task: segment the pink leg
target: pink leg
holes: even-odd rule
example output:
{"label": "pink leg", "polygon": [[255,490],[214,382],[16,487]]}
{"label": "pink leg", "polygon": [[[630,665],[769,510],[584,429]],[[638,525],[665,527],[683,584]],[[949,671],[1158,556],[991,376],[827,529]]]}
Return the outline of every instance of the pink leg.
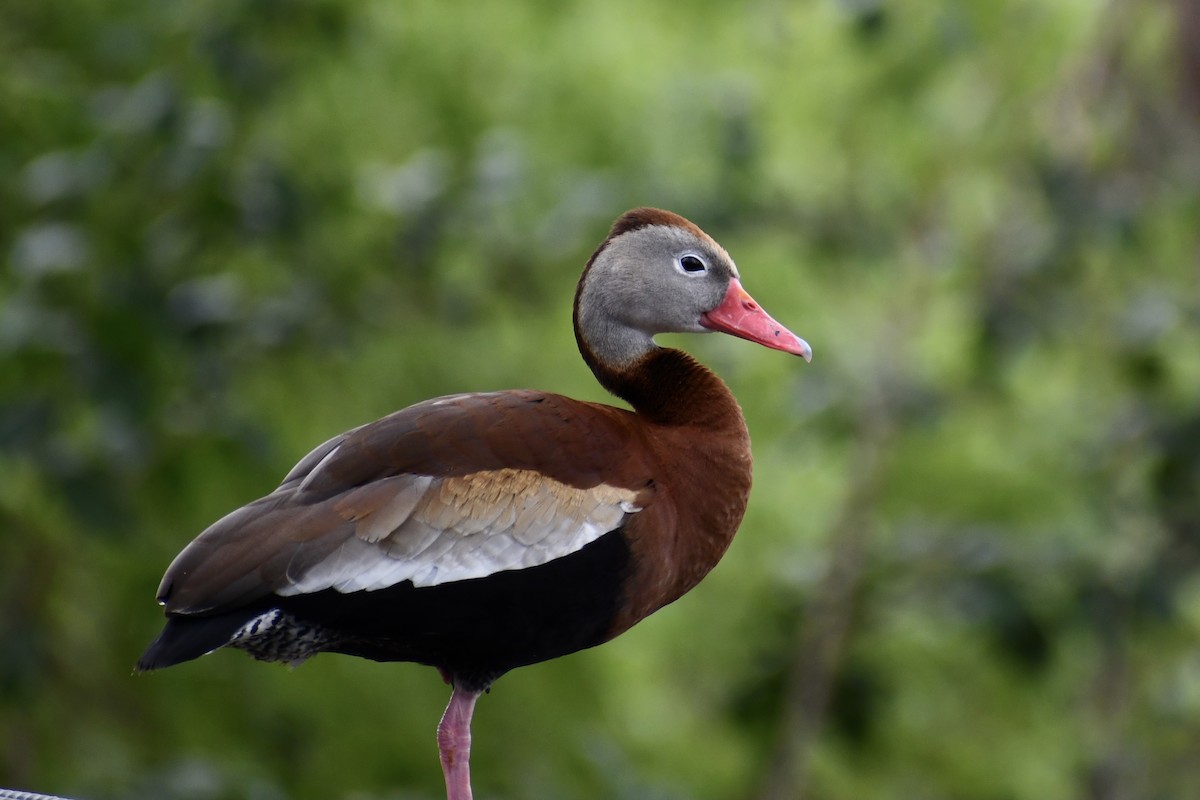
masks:
{"label": "pink leg", "polygon": [[455,687],[448,705],[438,726],[437,736],[441,761],[447,789],[447,800],[472,800],[469,769],[469,760],[471,740],[470,727],[473,711],[480,693],[468,691]]}

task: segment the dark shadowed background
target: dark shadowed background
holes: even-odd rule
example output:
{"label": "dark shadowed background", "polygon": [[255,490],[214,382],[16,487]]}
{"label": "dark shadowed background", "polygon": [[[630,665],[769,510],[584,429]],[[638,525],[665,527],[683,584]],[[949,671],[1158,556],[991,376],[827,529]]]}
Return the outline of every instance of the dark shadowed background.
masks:
{"label": "dark shadowed background", "polygon": [[1200,4],[1193,0],[692,2],[510,2],[9,0],[0,18],[0,785],[102,800],[413,800],[443,796],[432,731],[448,694],[434,670],[324,655],[292,671],[227,651],[159,674],[132,677],[132,664],[162,622],[153,591],[170,558],[211,520],[271,489],[298,457],[328,436],[430,395],[525,386],[602,400],[570,336],[570,296],[582,265],[615,216],[635,204],[663,205],[696,221],[732,251],[755,298],[815,347],[811,365],[730,338],[671,337],[714,367],[741,398],[754,440],[757,482],[743,529],[723,563],[699,589],[611,645],[505,676],[479,705],[473,758],[477,797],[659,800],[1196,798],[1200,782]]}

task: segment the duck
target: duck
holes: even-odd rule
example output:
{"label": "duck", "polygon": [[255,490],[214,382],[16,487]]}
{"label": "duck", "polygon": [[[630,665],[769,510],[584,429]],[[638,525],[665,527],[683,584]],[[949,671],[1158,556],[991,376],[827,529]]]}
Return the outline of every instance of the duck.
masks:
{"label": "duck", "polygon": [[628,409],[530,389],[461,394],[426,400],[328,439],[301,459],[272,492],[224,515],[188,544],[170,564],[156,593],[167,622],[136,664],[139,672],[159,670],[225,648],[241,650],[258,660],[296,665],[322,652],[433,666],[452,689],[436,734],[448,800],[470,800],[470,726],[477,700],[505,672],[606,643],[689,591],[721,560],[742,521],[751,489],[751,443],[743,413],[726,383],[690,355],[653,340],[661,333],[724,333],[811,361],[811,346],[776,321],[747,292],[731,255],[697,225],[670,211],[646,207],[621,214],[585,265],[574,295],[573,324],[579,352],[601,386],[628,405]]}

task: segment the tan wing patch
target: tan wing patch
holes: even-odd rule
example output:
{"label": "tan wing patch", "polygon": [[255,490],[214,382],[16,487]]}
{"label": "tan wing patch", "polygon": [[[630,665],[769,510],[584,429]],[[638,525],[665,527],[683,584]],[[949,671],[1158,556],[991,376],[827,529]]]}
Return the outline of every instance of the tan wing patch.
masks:
{"label": "tan wing patch", "polygon": [[355,523],[355,535],[280,593],[299,594],[334,588],[345,592],[385,588],[409,579],[419,587],[481,577],[503,570],[529,568],[568,555],[621,525],[626,515],[641,510],[637,491],[603,484],[588,488],[571,487],[530,470],[503,469],[444,478],[408,474],[385,479],[346,493],[333,507],[342,518]]}
{"label": "tan wing patch", "polygon": [[431,526],[468,535],[492,527],[507,530],[523,544],[533,544],[543,539],[549,531],[566,523],[582,524],[599,516],[615,522],[621,515],[621,502],[634,503],[637,492],[603,484],[586,489],[568,486],[529,470],[503,469],[440,480],[437,485],[414,510],[413,516]]}

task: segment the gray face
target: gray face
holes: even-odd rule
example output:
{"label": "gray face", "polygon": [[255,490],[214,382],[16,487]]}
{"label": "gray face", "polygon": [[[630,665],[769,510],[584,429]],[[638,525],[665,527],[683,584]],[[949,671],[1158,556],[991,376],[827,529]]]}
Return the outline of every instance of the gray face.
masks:
{"label": "gray face", "polygon": [[711,239],[675,225],[651,225],[621,235],[609,242],[590,268],[580,298],[580,329],[584,339],[600,359],[614,366],[629,364],[654,347],[652,336],[661,332],[709,332],[700,323],[701,315],[719,306],[737,269],[729,255]]}

